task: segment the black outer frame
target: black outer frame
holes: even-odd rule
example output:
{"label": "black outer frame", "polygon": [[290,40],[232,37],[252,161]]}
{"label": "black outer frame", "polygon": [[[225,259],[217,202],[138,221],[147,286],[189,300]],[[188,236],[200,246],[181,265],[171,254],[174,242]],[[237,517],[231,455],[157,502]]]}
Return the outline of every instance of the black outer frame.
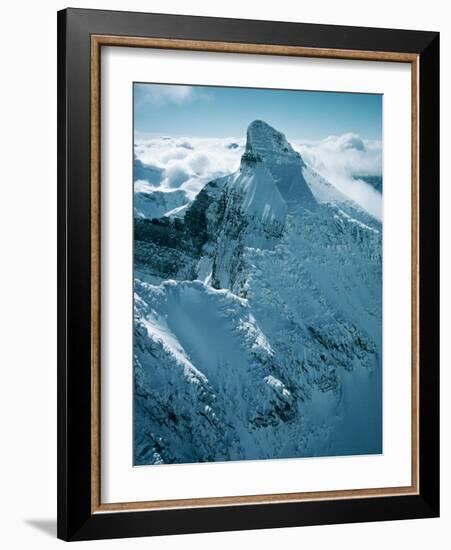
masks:
{"label": "black outer frame", "polygon": [[[80,540],[326,524],[437,517],[439,513],[439,33],[429,32],[186,16],[76,9],[58,11],[58,537],[64,540]],[[420,495],[286,503],[241,505],[199,508],[101,513],[91,514],[91,336],[90,317],[91,305],[90,150],[90,34],[133,36],[295,46],[419,54],[420,65],[419,102],[420,172],[419,176],[420,254],[420,378],[419,399]]]}

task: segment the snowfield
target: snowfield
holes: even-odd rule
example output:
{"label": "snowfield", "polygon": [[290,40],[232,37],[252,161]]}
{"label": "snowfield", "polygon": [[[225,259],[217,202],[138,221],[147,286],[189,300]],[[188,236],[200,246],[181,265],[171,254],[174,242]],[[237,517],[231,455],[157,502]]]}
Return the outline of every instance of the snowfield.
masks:
{"label": "snowfield", "polygon": [[[159,191],[151,180],[135,182],[134,459],[135,465],[382,453],[382,333],[382,224],[307,164],[282,134],[262,121],[254,121],[248,128],[245,147],[233,147],[242,156],[237,171],[207,181],[193,197],[182,189]],[[145,163],[139,164],[139,177],[145,173]]]}

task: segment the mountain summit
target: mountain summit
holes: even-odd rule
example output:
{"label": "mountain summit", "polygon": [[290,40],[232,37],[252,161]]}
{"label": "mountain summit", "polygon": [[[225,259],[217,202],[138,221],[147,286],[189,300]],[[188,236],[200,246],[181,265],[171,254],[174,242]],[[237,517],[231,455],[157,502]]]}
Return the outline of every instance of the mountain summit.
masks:
{"label": "mountain summit", "polygon": [[304,163],[299,153],[295,152],[283,133],[277,130],[262,120],[254,120],[247,128],[246,152],[259,153],[263,158],[277,154],[280,157],[297,157],[300,161],[300,163],[303,167]]}
{"label": "mountain summit", "polygon": [[248,126],[246,147],[242,162],[248,159],[261,159],[275,181],[280,193],[290,209],[300,206],[311,210],[315,208],[317,203],[303,175],[303,170],[306,166],[300,154],[294,150],[284,135],[262,120],[255,120]]}

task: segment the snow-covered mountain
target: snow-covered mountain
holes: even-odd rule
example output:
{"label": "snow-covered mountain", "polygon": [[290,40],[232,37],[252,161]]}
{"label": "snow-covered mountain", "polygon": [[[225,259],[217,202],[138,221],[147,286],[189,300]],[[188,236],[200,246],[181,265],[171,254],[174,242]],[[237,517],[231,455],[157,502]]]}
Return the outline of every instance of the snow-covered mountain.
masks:
{"label": "snow-covered mountain", "polygon": [[166,216],[182,216],[188,205],[191,202],[184,190],[178,189],[169,191],[167,190],[151,189],[135,190],[134,195],[134,217],[145,218],[149,219],[158,218]]}
{"label": "snow-covered mountain", "polygon": [[248,128],[246,145],[238,171],[209,182],[189,205],[182,207],[184,215],[135,216],[135,313],[134,342],[135,411],[134,416],[135,464],[172,463],[378,453],[382,451],[381,404],[381,331],[382,297],[381,223],[361,209],[305,163],[282,134],[264,122],[255,120]]}

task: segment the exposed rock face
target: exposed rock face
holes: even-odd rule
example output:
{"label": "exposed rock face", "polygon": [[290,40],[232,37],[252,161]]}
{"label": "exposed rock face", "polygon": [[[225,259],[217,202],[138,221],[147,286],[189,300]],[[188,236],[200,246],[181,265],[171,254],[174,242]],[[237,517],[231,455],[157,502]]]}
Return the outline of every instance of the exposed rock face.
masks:
{"label": "exposed rock face", "polygon": [[258,120],[250,124],[247,131],[246,155],[258,155],[263,161],[274,180],[283,198],[289,207],[297,207],[301,205],[305,208],[314,209],[316,201],[303,176],[302,169],[306,166],[299,153],[295,151],[286,139],[284,135],[262,121]]}
{"label": "exposed rock face", "polygon": [[381,429],[381,224],[356,206],[307,165],[282,134],[261,121],[255,121],[248,127],[246,148],[238,172],[209,182],[179,217],[135,218],[135,464],[142,464],[376,453],[381,451],[382,438]]}

